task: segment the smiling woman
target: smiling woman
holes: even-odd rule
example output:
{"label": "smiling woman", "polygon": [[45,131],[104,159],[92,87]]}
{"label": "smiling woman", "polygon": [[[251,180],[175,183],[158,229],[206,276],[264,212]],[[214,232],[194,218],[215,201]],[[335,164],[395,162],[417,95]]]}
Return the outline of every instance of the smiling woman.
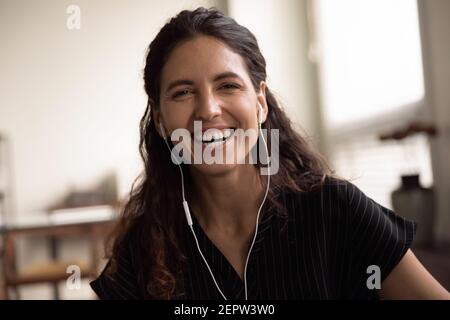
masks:
{"label": "smiling woman", "polygon": [[[111,259],[102,273],[91,285],[101,299],[377,299],[379,286],[368,285],[371,280],[377,278],[385,298],[402,298],[401,283],[409,283],[411,297],[447,298],[448,294],[422,267],[409,250],[415,231],[415,223],[404,219],[373,201],[351,183],[334,175],[320,155],[313,152],[305,140],[294,130],[266,84],[266,64],[253,33],[218,11],[201,8],[194,11],[182,11],[162,28],[149,47],[144,74],[145,89],[148,96],[148,104],[140,125],[140,152],[146,168],[133,188],[116,228],[109,254]],[[215,152],[223,148],[232,161],[224,163],[179,163],[172,161],[173,133],[180,128],[187,131],[204,150],[214,144]],[[264,161],[247,162],[255,149],[261,148],[260,140],[267,158],[279,157],[279,169],[274,173],[269,162],[268,175],[259,174]],[[238,144],[238,135],[229,133],[240,129],[254,131],[257,135],[249,135],[246,144]],[[277,140],[268,134],[266,143],[262,130],[280,131]],[[197,120],[203,125],[200,134],[194,131]],[[368,274],[368,270],[379,270],[378,274]]]}

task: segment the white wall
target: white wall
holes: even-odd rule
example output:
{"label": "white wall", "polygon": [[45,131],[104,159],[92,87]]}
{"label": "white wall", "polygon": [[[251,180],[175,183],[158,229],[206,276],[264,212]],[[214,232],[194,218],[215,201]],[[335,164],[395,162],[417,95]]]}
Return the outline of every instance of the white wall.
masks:
{"label": "white wall", "polygon": [[[87,187],[109,170],[116,170],[119,177],[119,190],[122,195],[129,191],[130,183],[140,170],[140,160],[138,156],[138,122],[146,106],[146,99],[141,78],[146,48],[166,20],[184,8],[192,9],[200,5],[226,8],[224,0],[183,1],[171,0],[162,1],[138,0],[79,0],[73,1],[53,0],[28,1],[24,0],[0,0],[0,133],[8,135],[13,150],[11,157],[13,162],[14,200],[17,213],[23,214],[41,210],[67,192],[69,187]],[[77,4],[81,10],[81,30],[69,30],[66,26],[68,4]]]}
{"label": "white wall", "polygon": [[311,137],[313,143],[320,148],[320,131],[316,76],[314,66],[308,59],[309,33],[307,19],[306,0],[229,0],[229,14],[239,23],[245,26],[255,34],[262,52],[266,59],[267,64],[268,86],[276,94],[292,121],[296,123],[297,128],[305,130],[307,135]]}

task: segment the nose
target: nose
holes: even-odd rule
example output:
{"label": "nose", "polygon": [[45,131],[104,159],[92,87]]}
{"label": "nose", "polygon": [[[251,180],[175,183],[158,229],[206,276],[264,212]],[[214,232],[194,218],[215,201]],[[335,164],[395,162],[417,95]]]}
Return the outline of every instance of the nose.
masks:
{"label": "nose", "polygon": [[222,114],[220,102],[214,95],[213,93],[208,90],[197,95],[198,99],[196,104],[195,115],[196,120],[209,121],[218,116]]}

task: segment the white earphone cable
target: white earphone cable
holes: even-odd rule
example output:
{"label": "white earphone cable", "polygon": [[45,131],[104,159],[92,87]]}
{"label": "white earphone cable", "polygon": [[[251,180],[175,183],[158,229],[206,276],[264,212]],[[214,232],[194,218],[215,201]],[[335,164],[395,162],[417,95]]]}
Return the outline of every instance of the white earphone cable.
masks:
{"label": "white earphone cable", "polygon": [[[268,176],[266,189],[264,197],[262,202],[258,210],[256,221],[256,225],[255,232],[246,260],[244,271],[244,280],[245,296],[245,300],[248,300],[247,278],[247,269],[250,255],[257,237],[259,222],[259,218],[261,210],[263,206],[264,205],[268,194],[270,182],[270,160],[268,162]],[[269,155],[268,150],[267,144],[265,140],[264,136],[261,131],[261,122],[259,122],[259,131],[263,140],[266,152],[268,159],[270,159]]]}

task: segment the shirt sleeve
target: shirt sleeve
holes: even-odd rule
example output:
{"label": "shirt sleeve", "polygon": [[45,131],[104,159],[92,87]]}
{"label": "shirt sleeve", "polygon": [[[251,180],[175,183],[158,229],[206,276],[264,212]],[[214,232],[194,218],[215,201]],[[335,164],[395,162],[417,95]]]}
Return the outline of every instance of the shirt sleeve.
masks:
{"label": "shirt sleeve", "polygon": [[357,187],[353,183],[347,182],[346,194],[350,218],[350,249],[351,253],[350,257],[349,276],[350,282],[349,284],[350,298],[377,298],[376,291],[373,287],[368,285],[368,279],[373,275],[376,277],[379,272],[380,286],[383,281],[400,261],[411,246],[417,227],[416,222],[408,220],[398,215],[391,210],[379,204],[367,196]]}
{"label": "shirt sleeve", "polygon": [[101,300],[121,300],[140,299],[137,277],[133,264],[131,242],[125,242],[118,251],[117,262],[117,266],[113,272],[111,268],[111,259],[107,264],[98,278],[91,282],[90,285],[92,289]]}

